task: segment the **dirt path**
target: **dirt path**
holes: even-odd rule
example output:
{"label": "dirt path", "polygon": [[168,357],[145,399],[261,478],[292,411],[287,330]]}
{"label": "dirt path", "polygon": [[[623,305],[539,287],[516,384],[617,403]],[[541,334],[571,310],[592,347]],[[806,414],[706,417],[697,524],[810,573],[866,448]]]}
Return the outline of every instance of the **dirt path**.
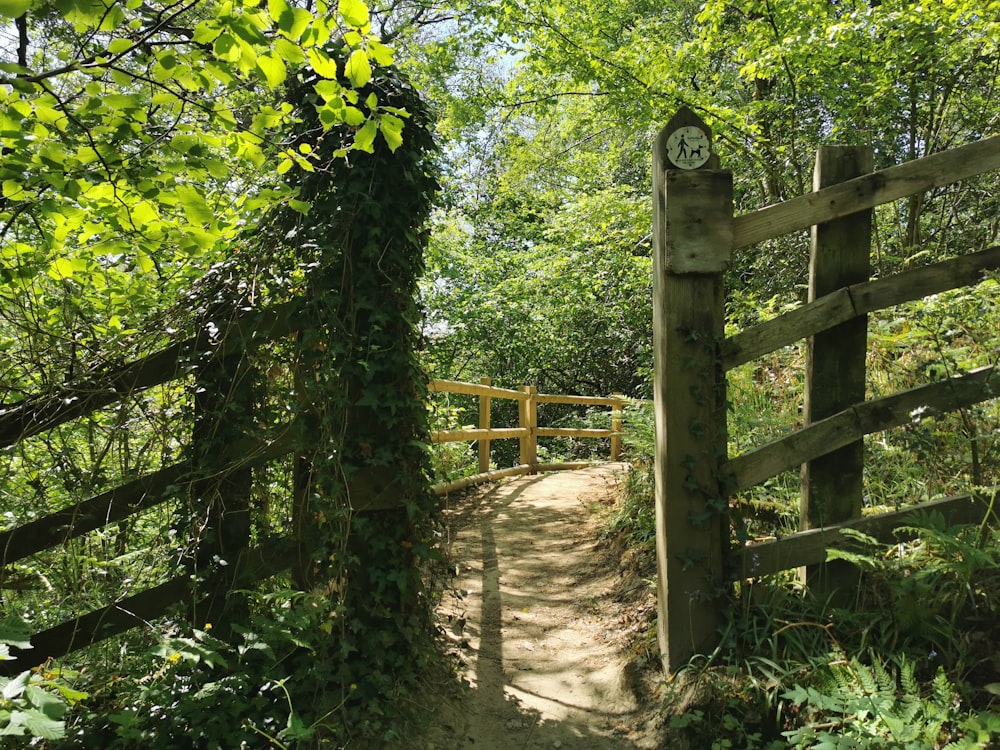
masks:
{"label": "dirt path", "polygon": [[426,748],[501,750],[572,748],[582,750],[619,750],[658,747],[655,711],[641,705],[647,698],[638,680],[628,678],[622,610],[613,594],[622,577],[609,551],[598,547],[592,506],[606,500],[624,467],[610,464],[571,472],[521,478],[499,486],[455,511],[451,555],[458,572],[454,588],[443,600],[439,613],[455,644],[471,688],[435,713],[435,731],[443,735],[420,743]]}

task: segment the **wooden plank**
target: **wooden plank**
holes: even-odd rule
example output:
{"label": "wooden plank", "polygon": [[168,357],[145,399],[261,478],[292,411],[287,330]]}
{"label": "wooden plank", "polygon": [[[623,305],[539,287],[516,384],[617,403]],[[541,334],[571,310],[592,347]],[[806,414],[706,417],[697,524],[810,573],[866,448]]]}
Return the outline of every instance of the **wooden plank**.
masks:
{"label": "wooden plank", "polygon": [[480,429],[471,428],[467,429],[432,431],[430,437],[432,443],[440,443],[478,440],[487,439],[494,440],[499,439],[520,438],[528,435],[528,428],[498,428]]}
{"label": "wooden plank", "polygon": [[520,438],[520,464],[528,465],[533,467],[537,465],[537,434],[538,420],[537,403],[535,399],[537,392],[537,386],[523,386],[523,391],[526,397],[523,401],[519,401],[519,426],[527,432]]}
{"label": "wooden plank", "polygon": [[[804,424],[817,422],[866,399],[867,316],[859,316],[810,337],[807,344],[803,413]],[[800,529],[804,530],[861,517],[863,495],[864,442],[859,438],[805,463],[801,466]],[[872,208],[812,227],[808,298],[811,302],[850,284],[867,282],[870,274]],[[823,146],[817,152],[813,186],[818,190],[869,172],[873,169],[873,153],[871,147]],[[805,582],[819,598],[841,597],[857,588],[857,570],[852,566],[833,564],[807,569]]]}
{"label": "wooden plank", "polygon": [[624,404],[621,398],[571,395],[543,394],[539,393],[535,399],[540,403],[552,403],[582,405],[607,406],[616,406],[620,407]]}
{"label": "wooden plank", "polygon": [[526,393],[520,391],[479,384],[469,383],[439,379],[433,379],[428,382],[428,390],[432,392],[445,392],[472,395],[488,395],[492,397],[512,399],[522,401],[527,399]]}
{"label": "wooden plank", "polygon": [[134,393],[192,374],[200,357],[212,352],[227,354],[237,353],[251,344],[259,344],[295,331],[299,301],[294,301],[266,309],[245,311],[227,325],[220,326],[220,332],[213,337],[206,331],[122,366],[95,371],[76,381],[64,385],[52,392],[30,398],[0,409],[0,447],[8,446],[119,401]]}
{"label": "wooden plank", "polygon": [[616,393],[615,396],[618,397],[618,402],[613,409],[611,423],[611,429],[612,433],[610,451],[610,460],[613,462],[618,461],[620,457],[623,431],[623,414],[625,403],[624,394]]}
{"label": "wooden plank", "polygon": [[528,474],[533,468],[527,465],[520,465],[515,467],[485,472],[445,483],[434,484],[432,489],[439,497],[480,484],[498,481],[503,478]]}
{"label": "wooden plank", "polygon": [[723,365],[728,370],[807,337],[826,330],[855,317],[956,288],[973,285],[982,281],[986,271],[1000,269],[1000,247],[994,247],[916,269],[905,271],[887,278],[849,285],[772,319],[744,330],[728,338],[724,346]]}
{"label": "wooden plank", "polygon": [[615,433],[613,430],[602,428],[538,428],[536,432],[537,436],[542,437],[555,437],[586,438],[597,439],[614,437]]}
{"label": "wooden plank", "polygon": [[731,475],[735,493],[739,492],[780,473],[856,440],[860,437],[941,413],[952,411],[1000,396],[1000,373],[991,365],[960,376],[918,387],[852,407],[728,461],[722,470]]}
{"label": "wooden plank", "polygon": [[[722,567],[727,525],[725,497],[721,496],[719,462],[725,455],[725,379],[722,374],[718,346],[724,339],[724,301],[723,272],[729,246],[711,247],[713,241],[727,246],[732,214],[732,175],[725,172],[706,172],[698,177],[698,191],[685,191],[683,179],[667,180],[664,163],[668,128],[660,133],[653,151],[653,332],[656,445],[654,461],[657,565],[658,637],[663,669],[674,675],[696,653],[705,653],[716,646],[727,614],[719,595],[727,590]],[[709,194],[724,198],[698,202],[693,198]],[[674,233],[671,222],[676,219],[686,226]],[[704,230],[695,238],[694,225],[700,222]],[[703,260],[689,256],[694,251],[706,253]],[[686,238],[691,241],[690,247],[676,244]],[[699,273],[677,273],[697,269]]]}
{"label": "wooden plank", "polygon": [[916,515],[937,512],[943,513],[949,525],[980,523],[989,511],[990,504],[972,494],[930,501],[888,513],[851,520],[830,526],[807,530],[779,539],[745,545],[736,551],[736,574],[743,579],[768,575],[792,568],[823,563],[826,559],[828,549],[845,547],[851,542],[840,530],[853,529],[869,535],[884,543],[895,541],[894,534],[899,527],[912,524]]}
{"label": "wooden plank", "polygon": [[[731,222],[714,221],[715,217],[732,210],[732,191],[724,188],[725,179],[730,173],[711,170],[684,171],[668,170],[659,178],[665,182],[665,190],[668,196],[663,205],[666,214],[662,223],[667,232],[663,236],[666,268],[671,272],[679,274],[698,273],[716,273],[729,267],[733,243]],[[677,200],[682,194],[684,199]]]}
{"label": "wooden plank", "polygon": [[[33,648],[24,650],[11,647],[11,653],[17,660],[0,660],[0,675],[12,675],[44,662],[50,658],[58,658],[74,651],[148,623],[164,615],[178,604],[199,597],[192,589],[190,576],[185,574],[158,585],[32,635],[30,639]],[[298,548],[289,539],[271,539],[244,552],[234,564],[237,569],[234,579],[236,586],[245,587],[274,575],[290,567],[299,554]],[[213,578],[203,583],[203,590],[210,590],[214,582]],[[204,601],[198,601],[197,609],[203,609]]]}
{"label": "wooden plank", "polygon": [[[155,506],[173,497],[197,477],[190,461],[185,461],[155,471],[62,510],[0,533],[0,561],[5,565],[67,541]],[[234,445],[228,455],[233,461],[223,471],[234,471],[261,464],[290,452],[294,444],[292,428],[288,427],[272,441],[246,440]]]}
{"label": "wooden plank", "polygon": [[1000,168],[1000,136],[995,136],[968,145],[935,154],[870,174],[737,217],[733,221],[733,250],[819,224],[898,199],[963,180]]}

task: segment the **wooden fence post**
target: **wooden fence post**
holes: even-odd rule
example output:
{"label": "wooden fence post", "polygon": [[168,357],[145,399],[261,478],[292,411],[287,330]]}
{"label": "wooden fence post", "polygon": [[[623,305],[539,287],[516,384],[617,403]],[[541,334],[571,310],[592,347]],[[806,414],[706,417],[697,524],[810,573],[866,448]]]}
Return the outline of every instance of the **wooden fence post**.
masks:
{"label": "wooden fence post", "polygon": [[519,427],[528,429],[528,434],[521,437],[520,442],[520,463],[531,467],[531,474],[537,473],[536,468],[538,463],[537,456],[537,403],[535,396],[538,391],[537,386],[522,386],[521,390],[527,394],[527,398],[519,401]]}
{"label": "wooden fence post", "polygon": [[612,407],[611,428],[614,433],[611,437],[610,456],[610,461],[618,461],[620,456],[621,448],[622,414],[624,406],[624,394],[620,393],[613,393],[612,396],[620,401]]}
{"label": "wooden fence post", "polygon": [[[861,316],[810,338],[808,342],[804,404],[804,424],[816,422],[866,399],[867,316]],[[861,517],[862,508],[864,456],[862,439],[803,465],[801,475],[800,526],[803,531]],[[870,209],[813,227],[808,298],[809,302],[849,285],[869,281],[872,213]],[[873,168],[873,153],[870,147],[826,146],[818,149],[814,175],[814,191],[871,172]],[[842,562],[806,568],[806,579],[814,593],[825,598],[839,588],[846,599],[856,587],[858,573],[854,566]]]}
{"label": "wooden fence post", "polygon": [[656,520],[658,575],[658,636],[664,669],[672,674],[685,665],[693,654],[709,650],[719,642],[729,590],[724,571],[724,549],[727,537],[727,497],[721,485],[720,466],[726,457],[725,382],[719,350],[724,333],[723,270],[728,266],[732,243],[732,174],[721,170],[687,171],[669,168],[668,149],[693,147],[693,140],[678,140],[691,130],[678,131],[677,117],[660,134],[654,148],[654,252],[653,285]]}
{"label": "wooden fence post", "polygon": [[[491,425],[491,396],[487,394],[480,394],[479,399],[479,423],[478,425],[480,429],[489,429]],[[478,467],[480,473],[485,473],[489,471],[490,467],[490,438],[480,438],[477,445],[478,451]],[[480,381],[481,385],[492,386],[492,379],[489,377],[482,377]]]}

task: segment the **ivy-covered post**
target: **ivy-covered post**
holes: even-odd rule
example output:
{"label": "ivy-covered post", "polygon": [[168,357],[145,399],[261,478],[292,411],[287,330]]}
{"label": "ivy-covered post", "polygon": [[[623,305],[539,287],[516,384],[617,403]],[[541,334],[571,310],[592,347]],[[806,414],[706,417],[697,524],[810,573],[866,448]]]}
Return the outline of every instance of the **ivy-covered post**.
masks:
{"label": "ivy-covered post", "polygon": [[696,653],[708,651],[718,643],[727,612],[728,589],[723,566],[727,527],[727,501],[719,470],[726,457],[725,384],[719,349],[724,333],[723,273],[729,263],[732,244],[732,173],[714,169],[709,128],[690,112],[683,109],[660,133],[654,148],[654,305],[654,392],[656,433],[655,488],[658,577],[658,635],[664,669],[673,674]]}
{"label": "ivy-covered post", "polygon": [[[274,254],[305,270],[307,298],[295,365],[301,439],[295,470],[295,525],[302,542],[294,580],[316,598],[303,612],[321,624],[300,636],[311,640],[288,688],[298,686],[345,712],[361,712],[377,726],[371,706],[385,706],[402,680],[411,679],[432,634],[430,599],[425,595],[422,571],[434,544],[433,519],[439,501],[430,489],[427,450],[426,378],[417,356],[420,313],[417,300],[430,212],[436,188],[432,116],[412,86],[395,69],[379,67],[359,91],[358,114],[378,108],[362,127],[321,127],[326,104],[307,81],[289,91],[301,117],[298,152],[308,153],[314,169],[287,176],[309,209],[307,215],[292,209],[277,212],[259,234]],[[350,50],[330,50],[346,62]]]}
{"label": "ivy-covered post", "polygon": [[[479,421],[478,425],[480,429],[489,429],[491,425],[491,396],[488,394],[480,394],[479,399]],[[485,473],[489,471],[490,465],[490,438],[480,438],[477,445],[478,451],[478,465],[480,473]],[[488,386],[492,386],[492,379],[489,377],[481,377],[481,385]]]}
{"label": "ivy-covered post", "polygon": [[[803,418],[806,424],[818,421],[865,400],[866,393],[867,316],[861,316],[812,337],[808,340]],[[800,525],[802,531],[861,517],[863,493],[864,442],[859,440],[803,465],[801,474]],[[808,298],[810,302],[843,287],[869,280],[872,221],[872,210],[868,209],[812,228]],[[873,171],[874,159],[871,147],[824,146],[817,153],[814,175],[814,189],[818,190]],[[814,594],[825,599],[839,588],[841,598],[849,600],[858,583],[857,567],[842,561],[832,561],[806,569],[806,580]]]}

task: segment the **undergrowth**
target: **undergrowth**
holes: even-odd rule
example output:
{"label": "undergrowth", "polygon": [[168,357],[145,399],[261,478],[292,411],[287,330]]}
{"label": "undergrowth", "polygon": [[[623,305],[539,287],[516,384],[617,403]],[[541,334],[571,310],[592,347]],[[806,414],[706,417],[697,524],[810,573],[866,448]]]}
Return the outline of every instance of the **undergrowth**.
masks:
{"label": "undergrowth", "polygon": [[[794,570],[733,584],[734,608],[716,651],[697,657],[662,686],[663,712],[677,747],[773,750],[777,748],[943,750],[1000,747],[1000,661],[994,645],[1000,641],[1000,538],[992,508],[983,525],[952,525],[939,513],[918,514],[893,544],[848,531],[848,544],[828,556],[851,563],[863,572],[855,591],[836,601],[812,595]],[[866,437],[865,513],[879,512],[970,491],[995,500],[1000,471],[1000,406],[996,399],[952,413],[929,415],[917,410],[906,427]],[[996,363],[995,335],[996,303],[983,295],[996,287],[991,281],[977,291],[955,292],[915,304],[871,323],[869,399]],[[740,455],[800,426],[803,348],[793,347],[728,373],[729,454]],[[627,444],[633,465],[620,500],[607,522],[607,532],[648,548],[654,545],[653,478],[654,430],[651,404],[638,402],[626,410]],[[731,499],[732,533],[738,538],[761,541],[799,530],[799,472],[790,470]]]}

